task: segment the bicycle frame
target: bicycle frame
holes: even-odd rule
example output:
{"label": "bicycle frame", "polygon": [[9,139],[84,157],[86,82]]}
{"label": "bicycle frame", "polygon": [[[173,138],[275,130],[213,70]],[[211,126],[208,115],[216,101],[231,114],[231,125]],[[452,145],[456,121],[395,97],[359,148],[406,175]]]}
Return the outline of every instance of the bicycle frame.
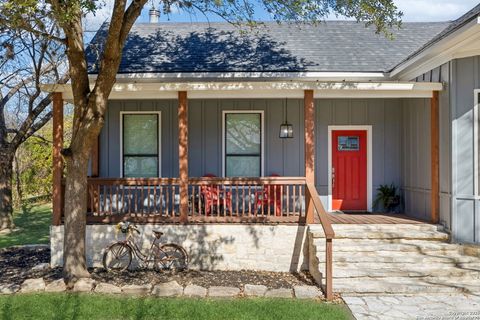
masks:
{"label": "bicycle frame", "polygon": [[129,232],[127,235],[126,240],[122,242],[131,248],[131,249],[133,253],[140,261],[144,263],[146,268],[148,268],[150,263],[152,263],[155,261],[154,258],[153,250],[155,246],[156,246],[159,251],[162,251],[159,245],[159,243],[160,239],[156,238],[153,241],[147,254],[143,253],[134,240],[134,238],[132,232]]}

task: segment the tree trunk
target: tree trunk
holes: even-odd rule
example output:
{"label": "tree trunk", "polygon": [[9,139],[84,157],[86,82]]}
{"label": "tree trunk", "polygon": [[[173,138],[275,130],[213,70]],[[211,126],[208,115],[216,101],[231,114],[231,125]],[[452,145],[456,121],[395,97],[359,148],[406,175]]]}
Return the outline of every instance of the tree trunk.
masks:
{"label": "tree trunk", "polygon": [[17,198],[16,205],[18,206],[22,205],[23,201],[23,192],[21,182],[21,177],[20,168],[18,160],[18,157],[15,152],[14,158],[15,168],[15,178],[17,195],[18,199]]}
{"label": "tree trunk", "polygon": [[10,151],[5,152],[0,152],[0,230],[8,229],[12,229],[14,227],[13,218],[12,193],[12,176],[13,172],[12,168],[13,162],[13,157]]}
{"label": "tree trunk", "polygon": [[[87,137],[82,138],[72,142],[72,153],[65,156],[67,170],[65,190],[64,227],[64,277],[68,285],[71,285],[81,278],[89,277],[90,275],[87,269],[85,239],[87,203],[87,182],[89,151]],[[74,142],[82,147],[76,148],[73,147]]]}

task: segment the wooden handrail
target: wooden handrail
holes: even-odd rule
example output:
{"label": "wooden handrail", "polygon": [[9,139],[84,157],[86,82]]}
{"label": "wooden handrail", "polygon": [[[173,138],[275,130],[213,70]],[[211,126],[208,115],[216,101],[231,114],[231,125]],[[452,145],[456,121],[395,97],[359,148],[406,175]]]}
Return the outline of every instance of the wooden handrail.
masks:
{"label": "wooden handrail", "polygon": [[321,202],[318,194],[314,184],[312,183],[307,183],[307,193],[309,194],[309,198],[313,205],[318,215],[325,235],[326,241],[326,248],[325,252],[326,256],[325,263],[325,295],[327,300],[333,300],[333,246],[332,241],[335,236],[335,234],[331,224],[329,220],[328,215],[323,206]]}
{"label": "wooden handrail", "polygon": [[125,185],[129,186],[134,185],[162,185],[179,184],[180,181],[179,178],[97,178],[91,177],[93,178],[88,178],[88,183],[107,185]]}
{"label": "wooden handrail", "polygon": [[327,213],[322,204],[320,200],[320,198],[315,187],[312,183],[307,183],[307,189],[311,196],[315,210],[316,210],[320,220],[325,236],[326,239],[332,239],[336,236],[335,235],[333,228],[331,224]]}
{"label": "wooden handrail", "polygon": [[292,185],[305,185],[305,177],[234,177],[230,178],[216,177],[195,177],[193,178],[189,178],[189,183],[197,185],[221,184],[225,185],[240,184],[256,184],[261,185],[265,184],[276,185],[283,185],[287,184]]}

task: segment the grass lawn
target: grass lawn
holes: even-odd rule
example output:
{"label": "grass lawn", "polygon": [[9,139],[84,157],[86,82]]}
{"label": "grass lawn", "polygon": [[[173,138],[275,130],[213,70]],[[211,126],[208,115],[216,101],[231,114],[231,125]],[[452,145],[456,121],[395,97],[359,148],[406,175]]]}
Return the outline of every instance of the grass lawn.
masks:
{"label": "grass lawn", "polygon": [[304,301],[284,299],[237,299],[225,300],[165,298],[148,298],[120,297],[104,295],[74,294],[34,294],[30,295],[16,295],[0,296],[0,319],[139,319],[227,319],[231,320],[242,319],[347,319],[352,319],[348,310],[343,306],[311,301]]}
{"label": "grass lawn", "polygon": [[51,204],[32,204],[14,212],[14,217],[15,229],[12,233],[0,235],[0,248],[8,247],[16,245],[35,244],[49,244],[49,227],[51,223]]}

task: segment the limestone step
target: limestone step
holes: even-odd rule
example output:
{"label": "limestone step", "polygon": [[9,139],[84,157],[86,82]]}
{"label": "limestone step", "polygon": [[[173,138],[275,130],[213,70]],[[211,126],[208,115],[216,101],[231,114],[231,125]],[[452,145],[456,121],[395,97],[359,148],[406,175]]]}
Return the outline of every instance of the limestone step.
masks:
{"label": "limestone step", "polygon": [[358,294],[403,294],[426,293],[452,293],[465,292],[476,293],[480,292],[480,280],[475,280],[452,277],[427,277],[419,278],[397,277],[377,278],[363,277],[365,278],[347,279],[333,279],[333,287],[334,291],[339,293]]}
{"label": "limestone step", "polygon": [[[352,239],[418,239],[423,240],[442,241],[446,241],[449,239],[449,235],[446,233],[438,231],[408,230],[393,230],[389,231],[377,230],[366,231],[353,229],[351,230],[343,230],[335,233],[335,239],[341,239],[345,238]],[[313,230],[311,234],[313,238],[322,238],[324,234]]]}
{"label": "limestone step", "polygon": [[[333,224],[332,226],[335,232],[348,232],[352,231],[373,232],[386,232],[409,231],[443,231],[443,227],[439,225],[423,223],[418,224]],[[310,231],[323,237],[323,227],[320,225],[310,225],[309,228]]]}
{"label": "limestone step", "polygon": [[[387,240],[381,239],[352,239],[345,238],[341,239],[334,239],[333,241],[334,253],[343,252],[377,252],[382,251],[417,252],[421,253],[438,252],[450,253],[461,252],[462,248],[458,245],[435,241],[421,240],[397,239],[391,239]],[[313,240],[313,243],[319,252],[325,252],[325,238],[318,238]]]}
{"label": "limestone step", "polygon": [[[459,263],[480,263],[480,258],[460,254],[456,252],[431,251],[429,252],[413,252],[391,251],[365,252],[352,252],[336,251],[334,246],[333,257],[334,263],[398,263],[421,264],[440,264],[455,265]],[[326,256],[324,251],[317,250],[316,256],[319,262],[324,262]]]}
{"label": "limestone step", "polygon": [[[376,231],[387,231],[385,232],[391,231],[404,230],[427,231],[443,231],[443,226],[439,225],[424,223],[417,224],[332,224],[334,231],[351,230]],[[321,226],[319,227],[323,230]]]}
{"label": "limestone step", "polygon": [[336,263],[333,267],[333,274],[334,278],[349,278],[368,277],[373,278],[396,277],[461,277],[476,280],[480,279],[480,264],[466,264],[456,267],[455,265],[439,264],[421,264],[399,263]]}

